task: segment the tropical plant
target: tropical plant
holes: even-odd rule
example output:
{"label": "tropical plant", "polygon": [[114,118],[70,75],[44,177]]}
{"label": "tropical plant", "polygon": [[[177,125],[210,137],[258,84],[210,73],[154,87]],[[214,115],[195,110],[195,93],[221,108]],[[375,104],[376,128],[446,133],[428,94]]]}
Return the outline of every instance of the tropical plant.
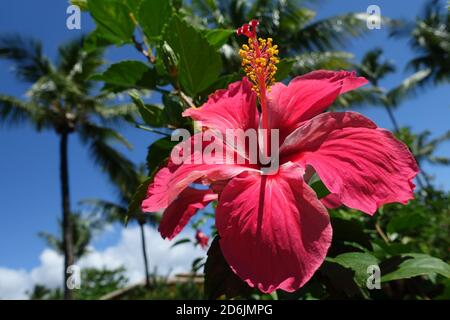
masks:
{"label": "tropical plant", "polygon": [[414,22],[407,22],[395,27],[391,31],[392,37],[409,37],[411,48],[415,51],[416,55],[408,64],[408,68],[418,71],[421,70],[429,70],[429,75],[422,80],[422,84],[433,82],[438,83],[448,82],[450,78],[450,28],[450,14],[445,0],[432,0],[426,2],[423,12],[418,16]]}
{"label": "tropical plant", "polygon": [[[98,217],[93,215],[89,216],[84,215],[84,216],[79,213],[73,213],[70,215],[72,230],[72,238],[74,257],[74,262],[78,261],[78,260],[89,252],[89,245],[96,233],[102,231],[106,225],[107,221]],[[60,254],[64,255],[64,241],[61,237],[63,228],[62,222],[59,221],[60,232],[57,236],[46,232],[40,232],[39,236],[44,239],[48,246]]]}
{"label": "tropical plant", "polygon": [[[109,293],[122,288],[127,284],[128,280],[125,274],[125,269],[121,267],[114,269],[100,269],[90,268],[84,269],[81,273],[81,288],[74,293],[74,297],[78,300],[92,300],[99,299]],[[28,293],[31,300],[58,300],[64,297],[60,288],[49,288],[43,285],[38,284],[34,286],[32,291]]]}
{"label": "tropical plant", "polygon": [[[398,107],[404,100],[415,95],[420,87],[421,82],[431,73],[427,70],[420,70],[403,80],[400,84],[393,88],[388,90],[379,86],[379,82],[385,78],[389,74],[395,72],[396,69],[394,64],[387,60],[382,62],[383,54],[383,50],[380,48],[375,48],[364,55],[360,64],[356,66],[358,73],[366,78],[372,86],[374,92],[378,94],[363,102],[373,105],[384,107],[394,128],[394,133],[399,133],[401,128],[394,114],[394,109]],[[420,186],[424,187],[425,185],[421,178],[417,176],[417,180]],[[421,168],[421,176],[427,181],[426,175]]]}
{"label": "tropical plant", "polygon": [[[96,24],[96,29],[89,37],[89,47],[108,45],[133,45],[142,55],[143,61],[122,61],[112,65],[95,79],[104,82],[103,92],[128,91],[139,110],[145,125],[138,125],[154,133],[166,135],[170,130],[181,128],[193,130],[194,124],[180,116],[201,112],[200,106],[210,97],[210,104],[218,104],[231,97],[222,91],[210,96],[215,90],[226,88],[228,84],[241,77],[237,75],[240,62],[236,51],[241,40],[230,36],[247,17],[247,9],[258,3],[257,11],[267,3],[283,5],[286,1],[244,1],[207,2],[193,1],[186,5],[179,1],[145,0],[139,1],[117,0],[86,0],[86,7]],[[403,251],[396,251],[396,243],[390,243],[382,221],[356,215],[353,209],[338,208],[330,213],[333,230],[333,240],[325,261],[307,284],[293,294],[278,292],[270,297],[309,299],[350,297],[367,298],[399,297],[391,292],[399,281],[409,284],[417,280],[431,283],[437,278],[431,294],[408,290],[409,298],[433,298],[442,293],[441,280],[450,278],[450,266],[445,262],[430,255],[416,246],[408,247]],[[155,180],[155,173],[159,171],[161,177],[180,168],[167,160],[173,145],[166,136],[150,145],[147,160],[149,178],[138,187],[128,208],[129,213],[138,212],[143,198],[153,198],[156,207],[146,207],[152,214],[169,203],[156,188],[148,188],[150,183],[173,190],[168,198],[178,205],[170,205],[171,216],[180,217],[184,211],[190,218],[195,210],[204,208],[205,202],[190,203],[178,195],[181,188],[171,180]],[[208,298],[229,297],[268,297],[254,291],[233,272],[222,253],[222,244],[217,237],[212,243],[205,266],[205,293]],[[315,65],[314,59],[326,50],[340,49],[342,42],[329,39],[323,42],[320,33],[327,34],[327,28],[322,27],[311,33],[309,46],[292,42],[296,32],[278,32],[270,26],[284,20],[288,11],[279,14],[275,5],[269,7],[259,29],[263,36],[269,34],[285,48],[279,54],[290,58],[304,54],[312,57],[311,66]],[[331,78],[340,84],[339,90],[344,87],[341,76],[349,81],[346,89],[366,81],[348,72],[337,73],[323,71],[313,74],[322,80]],[[246,98],[217,106],[214,120],[235,116],[243,111]],[[242,196],[251,189],[243,184],[242,191],[227,184],[233,195],[227,200],[241,199],[235,208],[243,210],[258,203]],[[369,290],[367,283],[367,271],[369,266],[379,266],[382,271],[380,282],[383,290]],[[148,89],[160,93],[162,105],[150,104],[130,89]],[[366,181],[369,174],[379,174],[383,169],[366,170],[360,169],[365,160],[350,160],[353,170],[363,174],[362,182]],[[295,72],[292,64],[283,67],[283,60],[278,64],[277,81],[288,79]],[[320,200],[329,192],[320,180],[311,178],[310,185]],[[383,168],[390,161],[404,165],[406,157],[414,168],[412,157],[399,156],[397,160],[380,161],[380,157],[374,156],[375,161]],[[180,183],[199,182],[199,177],[180,169]],[[268,39],[261,45],[275,62],[278,48],[274,48]],[[377,148],[387,147],[407,153],[401,144],[375,142]],[[396,183],[404,181],[408,173],[393,179],[400,170],[391,170],[386,179]],[[285,126],[299,112],[298,108],[280,115]],[[196,198],[204,194],[205,188],[193,188],[182,196]],[[361,157],[376,150],[365,141],[353,146],[366,148]],[[217,8],[205,12],[197,11],[199,3],[208,6],[217,4]],[[237,255],[234,246],[228,246],[228,253],[237,258],[249,258],[245,254]],[[340,31],[334,19],[328,24],[332,33]],[[375,186],[366,184],[361,188],[353,188],[352,193],[361,192]],[[341,153],[351,148],[339,147],[336,161],[343,158]],[[228,88],[236,91],[245,85],[245,81]],[[331,103],[331,99],[315,106],[325,109]],[[161,234],[170,238],[174,235],[169,227]],[[179,219],[175,219],[172,225],[167,217],[165,226],[175,227]],[[355,101],[361,102],[367,95],[355,94]],[[368,95],[378,101],[382,100],[376,91]],[[402,188],[389,187],[387,192],[395,193]],[[228,5],[234,10],[227,23]],[[311,96],[321,95],[325,90],[312,91]],[[413,92],[400,85],[398,92]],[[289,93],[293,95],[306,90],[300,88]],[[218,183],[216,177],[202,182]],[[406,185],[411,198],[412,183]],[[224,185],[215,185],[220,193]],[[347,194],[349,203],[355,197]],[[346,100],[347,105],[352,104],[351,97]],[[281,237],[278,233],[272,233],[276,239]],[[253,60],[261,67],[264,62]],[[249,49],[243,48],[243,55],[247,54]],[[252,67],[247,72],[251,80]],[[383,206],[377,212],[382,217]],[[371,213],[383,202],[370,209]],[[380,75],[388,71],[377,70]],[[373,191],[369,196],[381,194]],[[235,108],[231,113],[226,107]],[[324,125],[312,126],[323,129]],[[280,192],[274,187],[273,194]],[[385,155],[382,150],[376,155]],[[353,119],[362,117],[354,114]],[[309,43],[306,35],[304,43]],[[210,202],[213,197],[205,197]],[[259,16],[252,13],[251,18]],[[351,172],[345,172],[346,178]]]}
{"label": "tropical plant", "polygon": [[[43,54],[41,42],[30,39],[25,39],[19,36],[2,36],[0,40],[0,58],[7,59],[13,63],[15,73],[19,80],[31,85],[26,94],[26,100],[3,94],[0,95],[0,123],[8,125],[21,125],[29,122],[37,131],[48,130],[53,131],[59,138],[60,169],[64,255],[64,270],[74,262],[73,226],[70,218],[71,210],[70,203],[68,159],[68,145],[70,135],[77,133],[87,147],[94,161],[108,176],[113,182],[134,180],[132,163],[121,153],[113,148],[109,143],[118,143],[130,147],[129,143],[117,132],[111,128],[126,120],[133,120],[134,108],[131,104],[112,105],[111,94],[95,94],[95,83],[89,79],[102,64],[103,49],[98,49],[87,52],[83,50],[84,39],[78,39],[63,45],[59,48],[57,61],[53,63]],[[70,299],[72,295],[70,290],[65,287],[65,298]],[[69,275],[64,271],[66,281]]]}
{"label": "tropical plant", "polygon": [[[450,140],[450,131],[447,132],[437,137],[431,138],[431,132],[427,130],[418,134],[412,133],[410,129],[406,127],[403,127],[397,132],[397,136],[406,143],[414,155],[419,165],[426,163],[433,165],[442,165],[446,166],[450,165],[450,157],[435,155],[436,150],[441,144]],[[423,171],[422,172],[423,176],[428,186],[430,186],[432,178],[430,175]]]}
{"label": "tropical plant", "polygon": [[128,212],[128,206],[132,199],[134,192],[145,179],[144,168],[141,168],[135,172],[136,176],[135,181],[140,183],[133,185],[121,185],[117,186],[120,191],[120,201],[117,203],[110,201],[95,199],[86,199],[81,201],[80,203],[90,210],[94,216],[102,217],[104,221],[107,221],[112,223],[117,222],[127,225],[130,221],[136,221],[139,227],[141,238],[141,247],[144,264],[145,280],[147,288],[151,286],[149,266],[149,262],[146,245],[145,225],[146,226],[148,222],[154,228],[158,221],[159,216],[154,214],[150,215],[145,213],[138,209],[132,212]]}

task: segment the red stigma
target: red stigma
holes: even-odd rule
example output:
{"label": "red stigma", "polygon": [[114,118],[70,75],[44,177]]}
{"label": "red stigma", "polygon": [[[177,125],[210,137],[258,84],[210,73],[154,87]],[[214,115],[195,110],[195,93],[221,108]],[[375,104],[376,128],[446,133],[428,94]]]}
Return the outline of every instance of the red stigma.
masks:
{"label": "red stigma", "polygon": [[244,35],[248,37],[249,38],[255,38],[256,36],[256,29],[259,24],[259,21],[254,19],[249,22],[251,23],[245,24],[236,30],[237,35]]}

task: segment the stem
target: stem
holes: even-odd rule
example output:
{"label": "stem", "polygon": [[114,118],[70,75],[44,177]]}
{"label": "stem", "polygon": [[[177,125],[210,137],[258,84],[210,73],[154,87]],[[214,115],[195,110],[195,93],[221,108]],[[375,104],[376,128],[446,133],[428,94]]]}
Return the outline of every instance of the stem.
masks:
{"label": "stem", "polygon": [[139,222],[141,236],[142,252],[144,260],[145,274],[146,287],[149,288],[150,288],[149,268],[147,253],[146,249],[145,236],[145,230],[144,226],[145,222]]}
{"label": "stem", "polygon": [[132,36],[132,40],[136,49],[145,56],[149,63],[154,64],[156,59],[155,58],[151,53],[149,49],[146,50],[141,42],[137,41],[138,40],[134,37],[136,36]]}
{"label": "stem", "polygon": [[73,233],[72,222],[70,212],[70,199],[69,186],[68,163],[68,133],[66,132],[61,133],[60,146],[60,170],[61,190],[62,200],[63,222],[63,236],[64,258],[64,299],[69,300],[73,299],[72,289],[71,291],[68,287],[69,275],[67,272],[68,267],[74,264],[74,256]]}
{"label": "stem", "polygon": [[378,232],[378,233],[382,238],[385,242],[385,243],[389,243],[389,239],[388,238],[381,228],[381,225],[380,227],[378,220],[375,224],[376,231]]}
{"label": "stem", "polygon": [[136,128],[137,128],[148,131],[154,133],[162,135],[167,137],[171,136],[171,135],[155,129],[139,124],[135,124]]}

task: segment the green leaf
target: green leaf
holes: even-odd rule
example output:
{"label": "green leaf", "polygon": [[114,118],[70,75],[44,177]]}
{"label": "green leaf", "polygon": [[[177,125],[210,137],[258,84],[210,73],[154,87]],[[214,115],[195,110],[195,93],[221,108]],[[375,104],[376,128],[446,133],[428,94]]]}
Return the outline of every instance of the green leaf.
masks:
{"label": "green leaf", "polygon": [[311,183],[310,187],[316,192],[318,198],[320,199],[330,194],[330,192],[321,180],[317,180],[317,181]]}
{"label": "green leaf", "polygon": [[281,81],[287,78],[289,75],[292,69],[292,68],[296,61],[292,59],[282,59],[277,65],[277,72],[275,77],[276,79],[276,81]]}
{"label": "green leaf", "polygon": [[219,243],[219,237],[215,237],[207,253],[207,258],[204,269],[205,277],[204,290],[205,288],[205,295],[207,299],[216,299],[224,295],[229,299],[238,296],[246,296],[251,292],[251,288],[231,270],[222,254]]}
{"label": "green leaf", "polygon": [[350,269],[343,266],[337,263],[330,261],[329,262],[327,258],[320,267],[316,274],[323,280],[323,284],[326,288],[329,295],[331,299],[356,298],[360,298],[365,297],[361,287],[355,282],[355,272]]}
{"label": "green leaf", "polygon": [[428,275],[439,274],[447,278],[450,278],[450,265],[440,259],[424,254],[408,253],[400,256],[403,260],[397,265],[395,270],[386,274],[383,269],[381,269],[383,274],[381,280],[383,282],[414,277],[424,275]]}
{"label": "green leaf", "polygon": [[88,35],[83,43],[83,49],[88,52],[90,52],[98,49],[99,48],[105,47],[115,43],[117,39],[116,40],[113,36],[112,38],[109,37],[109,33],[104,31],[103,29],[97,28],[92,32]]}
{"label": "green leaf", "polygon": [[232,82],[238,81],[242,79],[241,75],[237,73],[230,73],[232,74],[223,75],[218,78],[214,83],[202,92],[200,93],[200,97],[205,100],[206,100],[211,93],[217,90],[227,88],[229,84],[234,83]]}
{"label": "green leaf", "polygon": [[189,243],[192,241],[188,238],[184,238],[182,239],[181,239],[172,244],[171,247],[172,248],[185,243]]}
{"label": "green leaf", "polygon": [[73,5],[75,5],[79,7],[81,11],[82,9],[83,11],[88,9],[87,4],[87,0],[70,0],[70,3]]}
{"label": "green leaf", "polygon": [[356,243],[361,246],[367,249],[371,250],[372,248],[369,236],[365,233],[363,229],[363,225],[358,221],[354,220],[347,220],[335,217],[331,217],[331,222],[333,230],[333,240],[331,248],[329,250],[329,255],[336,255],[350,251],[354,251],[354,245],[348,243]]}
{"label": "green leaf", "polygon": [[172,14],[172,8],[169,0],[143,0],[140,6],[139,13],[137,18],[142,29],[144,33],[149,41],[155,41],[160,40],[163,28],[164,28],[165,24],[169,21]]}
{"label": "green leaf", "polygon": [[188,118],[182,116],[183,108],[183,104],[178,95],[170,94],[163,94],[162,100],[164,105],[163,114],[163,118],[166,123],[172,127],[177,128],[185,128],[189,122]]}
{"label": "green leaf", "polygon": [[178,79],[182,88],[189,96],[194,97],[203,90],[207,88],[216,81],[219,76],[222,67],[221,58],[214,48],[200,32],[190,26],[178,16],[174,15],[164,32],[164,38],[178,56],[179,66],[178,75]]}
{"label": "green leaf", "polygon": [[148,187],[153,180],[154,176],[155,175],[157,170],[155,170],[152,175],[151,177],[146,180],[138,187],[131,200],[128,207],[127,214],[125,218],[125,224],[127,224],[129,220],[130,216],[131,216],[138,212],[141,212],[141,204],[144,199],[145,199],[147,192]]}
{"label": "green leaf", "polygon": [[209,44],[218,49],[222,47],[227,41],[230,36],[236,32],[234,30],[226,29],[215,29],[213,30],[207,30],[205,34],[206,39],[208,40]]}
{"label": "green leaf", "polygon": [[119,0],[88,0],[88,8],[91,15],[99,27],[104,31],[110,34],[108,38],[116,40],[114,42],[118,45],[131,42],[131,41],[135,26],[130,16],[130,10],[126,4]]}
{"label": "green leaf", "polygon": [[133,90],[129,92],[129,95],[135,104],[138,108],[139,113],[140,113],[144,123],[152,127],[165,127],[166,124],[163,118],[163,108],[155,105],[149,105],[145,104],[139,95],[138,91]]}
{"label": "green leaf", "polygon": [[149,146],[147,156],[147,169],[151,172],[161,164],[165,159],[169,157],[170,153],[173,148],[178,142],[176,141],[171,141],[170,137],[166,137],[156,141]]}
{"label": "green leaf", "polygon": [[356,252],[351,252],[345,253],[339,255],[334,258],[328,258],[328,260],[339,264],[347,268],[352,269],[355,273],[354,278],[357,284],[361,287],[365,287],[369,275],[367,272],[367,268],[372,265],[378,265],[379,262],[377,258],[372,255],[368,253]]}
{"label": "green leaf", "polygon": [[112,65],[102,74],[98,74],[91,77],[92,80],[103,81],[108,84],[120,87],[123,91],[130,88],[147,89],[152,89],[156,87],[157,81],[157,77],[156,70],[139,61],[123,61]]}
{"label": "green leaf", "polygon": [[122,1],[129,9],[135,16],[136,18],[139,12],[139,9],[143,0],[122,0]]}
{"label": "green leaf", "polygon": [[391,218],[387,226],[387,233],[401,232],[407,230],[412,230],[418,227],[424,225],[428,221],[426,217],[418,212],[414,213],[407,213],[394,216]]}

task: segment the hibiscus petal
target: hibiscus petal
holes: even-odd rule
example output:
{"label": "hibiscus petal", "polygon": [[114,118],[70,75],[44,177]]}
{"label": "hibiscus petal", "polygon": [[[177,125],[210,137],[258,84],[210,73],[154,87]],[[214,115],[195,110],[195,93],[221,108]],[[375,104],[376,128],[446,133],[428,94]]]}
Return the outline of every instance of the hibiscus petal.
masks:
{"label": "hibiscus petal", "polygon": [[183,116],[188,116],[197,121],[202,121],[204,127],[214,128],[225,134],[226,129],[241,129],[245,130],[251,128],[256,129],[258,125],[258,114],[256,104],[256,96],[252,89],[252,85],[247,78],[243,78],[243,80],[230,84],[227,89],[218,90],[210,96],[207,102],[201,108],[191,108],[183,112]]}
{"label": "hibiscus petal", "polygon": [[163,238],[167,238],[172,239],[183,229],[193,215],[199,210],[204,208],[212,201],[217,199],[217,194],[215,194],[210,190],[201,190],[188,187],[176,198],[164,212],[163,216],[158,229]]}
{"label": "hibiscus petal", "polygon": [[341,71],[333,71],[319,70],[297,77],[290,82],[288,87],[281,83],[277,83],[272,87],[268,106],[270,127],[280,129],[280,138],[283,140],[287,135],[293,131],[303,122],[321,113],[330,106],[339,95],[351,90],[355,89],[367,83],[366,79],[362,77],[356,77],[355,72]]}
{"label": "hibiscus petal", "polygon": [[414,185],[412,181],[419,171],[415,160],[408,148],[388,131],[383,129],[377,128],[375,124],[360,114],[353,112],[344,112],[340,113],[325,113],[318,116],[305,123],[290,135],[286,139],[280,150],[281,157],[305,166],[310,165],[314,168],[330,192],[337,195],[342,204],[372,214],[383,204],[395,202],[405,203],[413,197]]}
{"label": "hibiscus petal", "polygon": [[286,168],[282,167],[277,175],[271,176],[263,176],[251,173],[245,173],[238,177],[233,178],[224,189],[220,197],[216,215],[216,224],[220,237],[220,246],[226,260],[234,272],[251,286],[256,287],[261,291],[269,293],[277,289],[281,289],[291,292],[297,290],[309,280],[325,259],[332,237],[332,231],[327,210],[317,198],[314,192],[302,179],[303,170],[294,167]]}
{"label": "hibiscus petal", "polygon": [[152,182],[149,186],[147,190],[147,194],[141,205],[141,210],[144,212],[156,212],[168,206],[167,192],[172,173],[168,167],[164,167],[157,172]]}
{"label": "hibiscus petal", "polygon": [[323,204],[328,208],[330,209],[334,209],[339,207],[343,205],[342,204],[338,195],[334,194],[330,194],[320,199]]}
{"label": "hibiscus petal", "polygon": [[[258,171],[257,169],[245,164],[236,164],[236,151],[230,148],[220,140],[211,139],[213,141],[200,140],[196,140],[202,134],[200,133],[179,144],[175,147],[170,160],[168,166],[161,169],[156,174],[153,182],[149,186],[146,199],[142,203],[141,207],[144,212],[155,212],[167,208],[178,196],[182,192],[191,184],[200,180],[208,180],[205,182],[213,182],[227,180],[245,171]],[[213,144],[222,151],[216,153],[208,153],[204,152],[206,146],[211,147]],[[183,155],[185,151],[189,152],[186,158],[175,159],[174,154],[178,156]],[[190,149],[184,149],[183,146],[190,146]],[[197,149],[196,144],[199,144]]]}

